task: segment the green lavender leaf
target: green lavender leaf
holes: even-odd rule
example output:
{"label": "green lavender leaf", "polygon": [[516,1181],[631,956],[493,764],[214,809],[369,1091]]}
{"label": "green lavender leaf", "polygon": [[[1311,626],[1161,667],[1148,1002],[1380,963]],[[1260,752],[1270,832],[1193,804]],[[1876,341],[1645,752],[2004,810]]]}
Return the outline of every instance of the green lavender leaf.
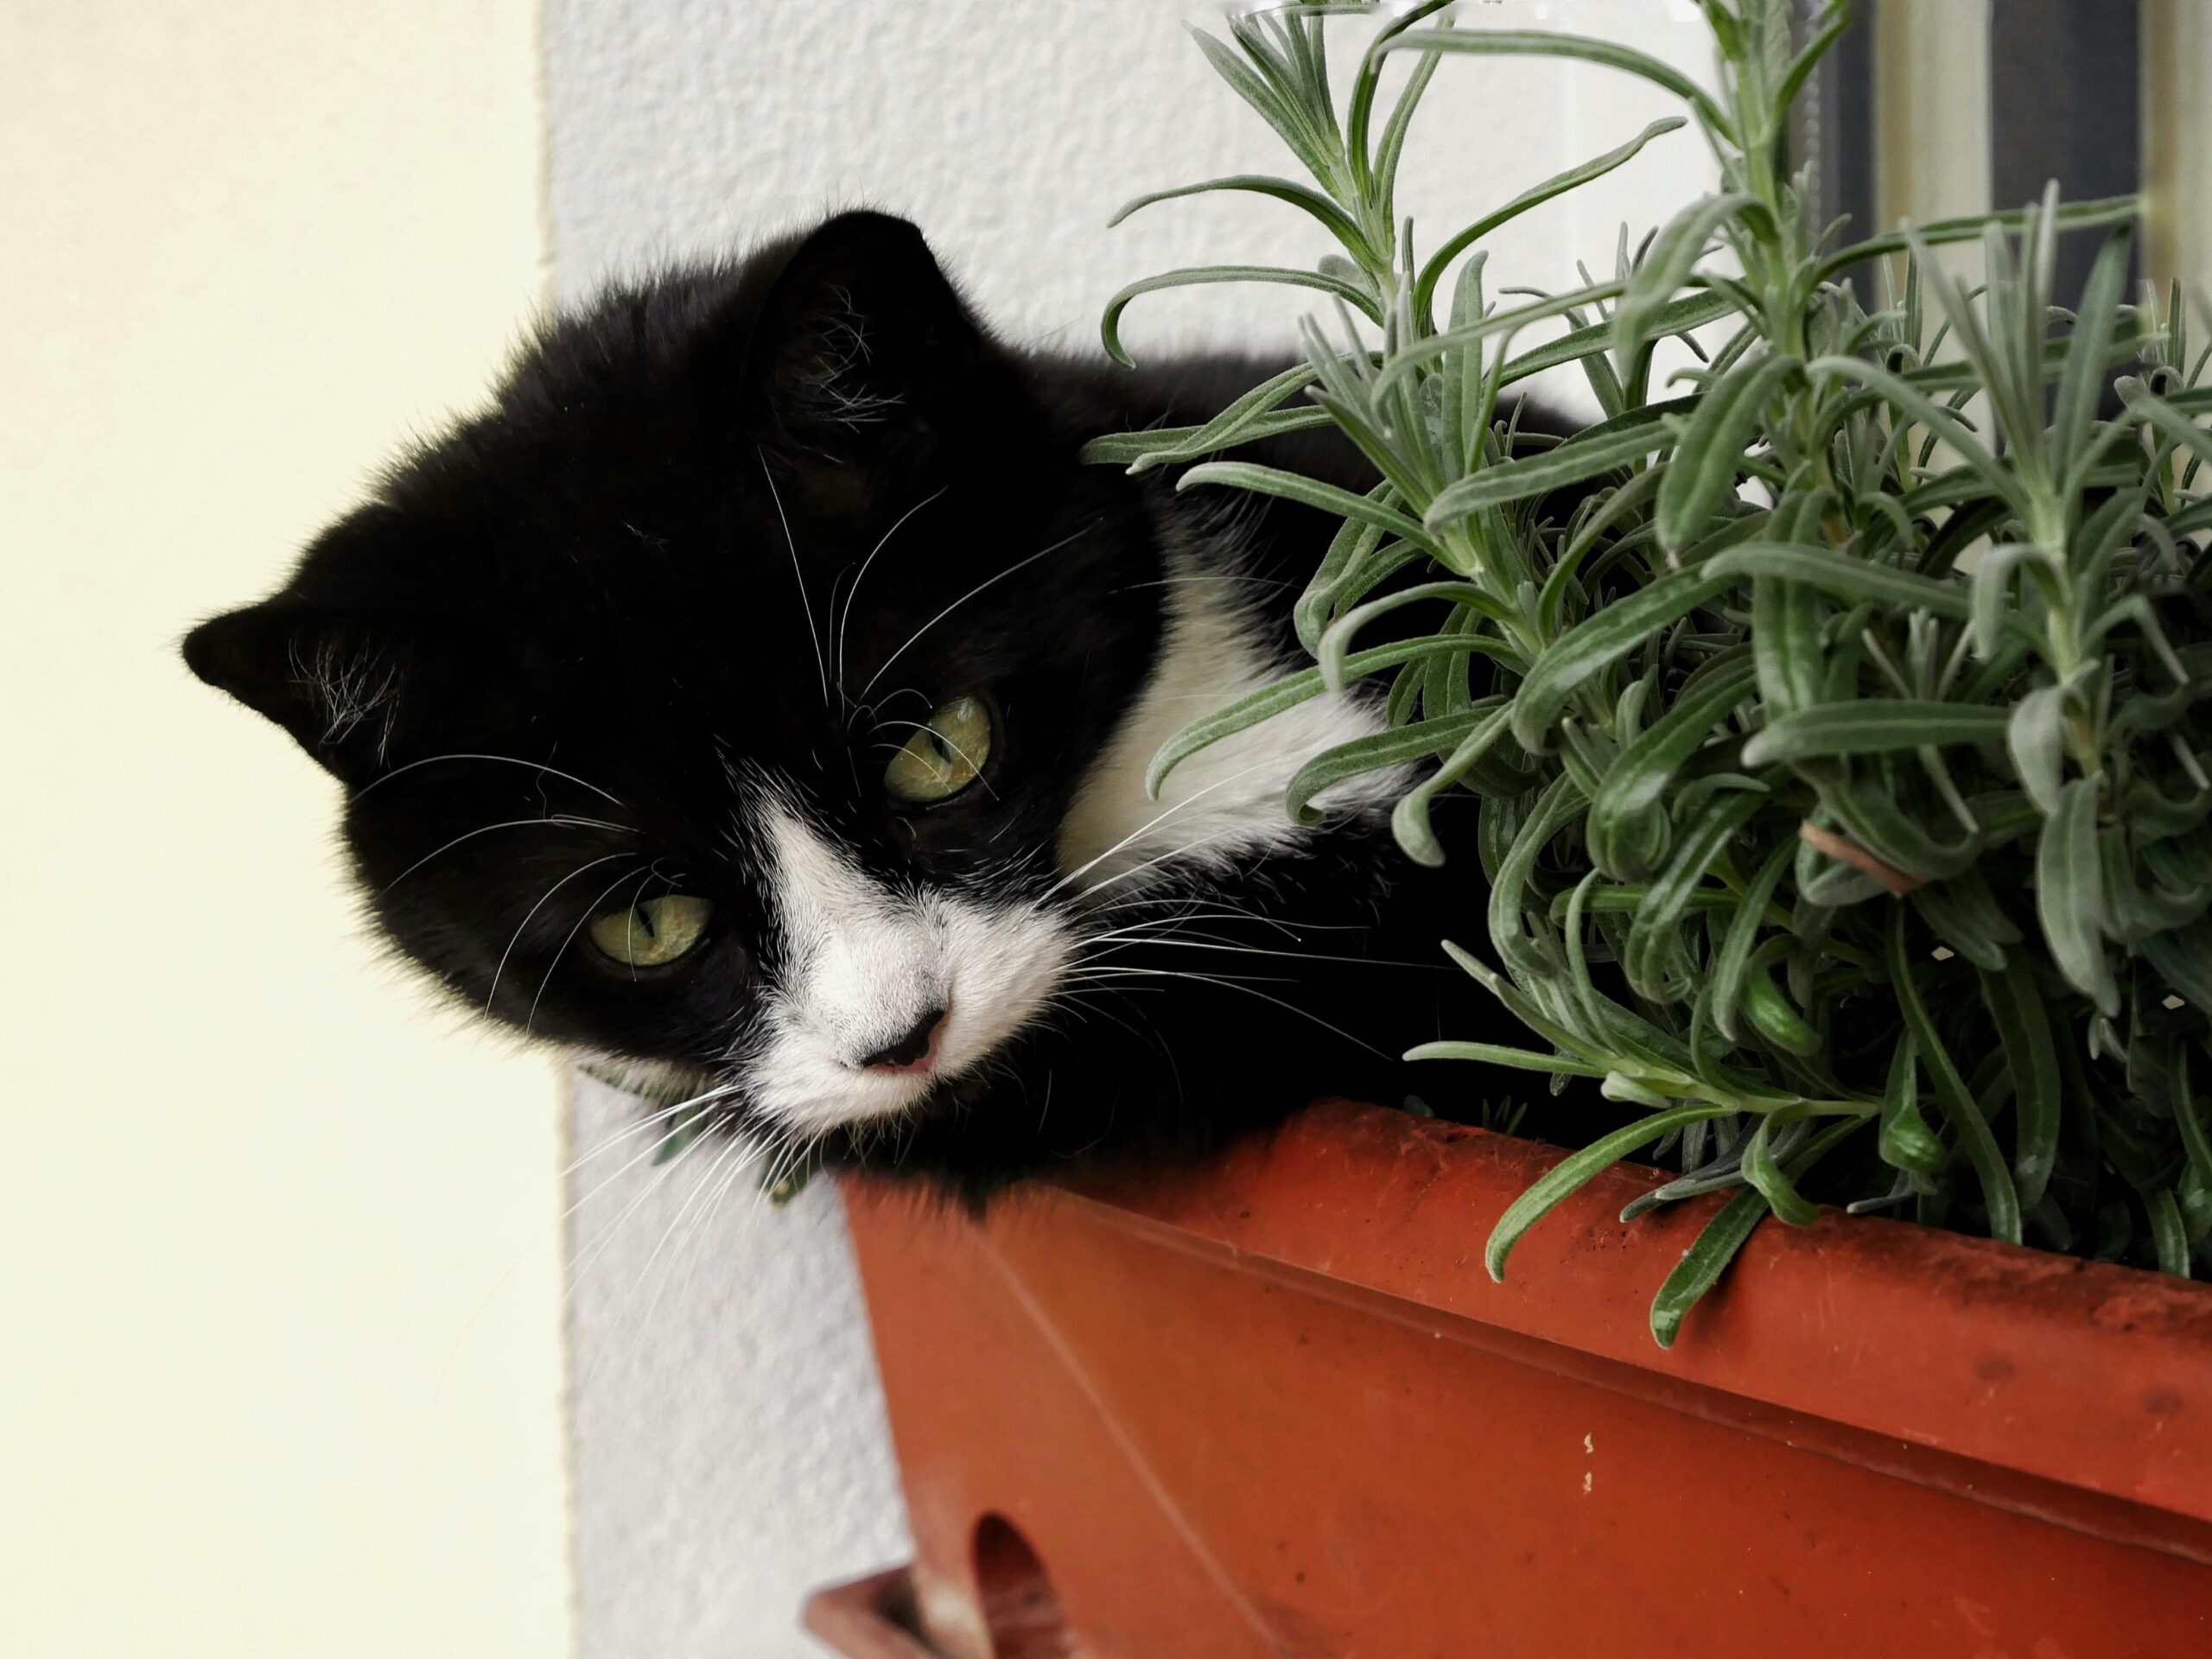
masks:
{"label": "green lavender leaf", "polygon": [[1610,1166],[1679,1128],[1721,1116],[1725,1108],[1703,1104],[1676,1107],[1634,1122],[1573,1154],[1537,1179],[1509,1206],[1490,1234],[1484,1250],[1484,1265],[1492,1280],[1502,1282],[1509,1255],[1522,1236],[1548,1213]]}
{"label": "green lavender leaf", "polygon": [[2053,959],[2068,981],[2109,1019],[2119,1013],[2119,992],[2104,946],[2105,909],[2103,880],[2096,836],[2099,786],[2097,779],[2083,778],[2067,783],[2041,837],[2036,864],[2037,909]]}
{"label": "green lavender leaf", "polygon": [[1515,699],[1512,726],[1515,739],[1532,753],[1543,750],[1560,710],[1575,690],[1616,660],[1646,642],[1652,634],[1718,597],[1735,584],[1733,579],[1692,569],[1663,575],[1646,587],[1580,622],[1564,634],[1532,664]]}

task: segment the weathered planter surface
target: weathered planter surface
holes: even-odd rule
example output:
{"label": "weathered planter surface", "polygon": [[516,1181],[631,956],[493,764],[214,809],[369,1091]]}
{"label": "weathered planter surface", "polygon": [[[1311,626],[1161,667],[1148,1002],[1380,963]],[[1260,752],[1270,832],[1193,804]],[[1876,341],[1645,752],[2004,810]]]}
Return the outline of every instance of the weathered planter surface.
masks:
{"label": "weathered planter surface", "polygon": [[1560,1153],[1482,1131],[1330,1103],[1203,1171],[1141,1182],[1100,1179],[1021,1193],[980,1224],[862,1181],[847,1190],[918,1553],[911,1586],[922,1644],[954,1659],[1076,1653],[1107,1659],[1227,1659],[1247,1655],[1480,1656],[1832,1653],[2075,1659],[2212,1652],[2212,1289],[1872,1218],[1764,1228],[1668,1352],[1647,1335],[1647,1303],[1712,1204],[1619,1224],[1619,1209],[1660,1177],[1625,1167],[1605,1174],[1521,1242],[1503,1287],[1484,1274],[1480,1247],[1502,1209]]}

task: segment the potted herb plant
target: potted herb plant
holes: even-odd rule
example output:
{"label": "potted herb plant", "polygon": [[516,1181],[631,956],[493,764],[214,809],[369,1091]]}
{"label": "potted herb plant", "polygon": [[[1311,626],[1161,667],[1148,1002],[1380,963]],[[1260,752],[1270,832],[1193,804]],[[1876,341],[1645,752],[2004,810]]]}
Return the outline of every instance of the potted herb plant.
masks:
{"label": "potted herb plant", "polygon": [[[1715,89],[1602,40],[1451,26],[1443,0],[1388,10],[1338,103],[1324,55],[1325,19],[1371,7],[1290,0],[1200,44],[1306,175],[1219,180],[1140,200],[1258,190],[1325,225],[1343,249],[1313,272],[1209,266],[1133,283],[1107,310],[1107,350],[1130,302],[1177,283],[1274,280],[1325,291],[1335,315],[1306,325],[1307,358],[1199,428],[1102,436],[1092,458],[1319,505],[1344,525],[1295,611],[1313,666],[1189,728],[1157,757],[1155,780],[1207,743],[1360,678],[1389,676],[1389,730],[1312,758],[1285,810],[1360,772],[1417,765],[1393,823],[1407,856],[1440,860],[1429,813],[1446,791],[1478,797],[1485,938],[1444,947],[1497,999],[1497,1027],[1420,1052],[1516,1065],[1641,1111],[1627,1127],[1572,1152],[1376,1109],[1329,1103],[1204,1171],[1033,1191],[976,1224],[848,1189],[920,1554],[913,1574],[823,1601],[824,1627],[895,1642],[885,1606],[945,1654],[1770,1652],[1778,1641],[1909,1654],[2163,1652],[2212,1639],[2212,1298],[2189,1276],[2212,1264],[2211,492],[2212,395],[2181,296],[2138,305],[2126,291],[2127,200],[2060,204],[1853,240],[1815,219],[1786,161],[1789,108],[1850,7],[1796,30],[1787,0],[1700,0],[1718,46]],[[1570,57],[1666,87],[1685,112],[1418,251],[1393,184],[1421,97],[1460,57]],[[1575,292],[1499,298],[1483,239],[1685,124],[1713,149],[1722,182]],[[1382,480],[1364,497],[1234,457],[1253,438],[1327,423],[1360,446]],[[1517,432],[1504,393],[1563,364],[1581,369],[1603,418],[1563,442]],[[2051,293],[2056,238],[2105,236],[2084,294]],[[1929,250],[1979,241],[1986,280],[1964,288]],[[1657,348],[1700,329],[1715,345],[1663,378]],[[1872,260],[1891,275],[1879,297],[1837,281]]]}

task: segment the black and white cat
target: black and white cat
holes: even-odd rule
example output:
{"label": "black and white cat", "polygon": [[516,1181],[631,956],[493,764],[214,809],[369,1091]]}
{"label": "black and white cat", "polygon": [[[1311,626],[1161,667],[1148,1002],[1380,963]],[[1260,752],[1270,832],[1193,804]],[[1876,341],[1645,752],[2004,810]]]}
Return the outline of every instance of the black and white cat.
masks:
{"label": "black and white cat", "polygon": [[[397,948],[493,1019],[698,1093],[728,1128],[853,1161],[934,1175],[968,1192],[1089,1152],[1198,1150],[1328,1092],[1400,1099],[1404,1046],[1484,1020],[1435,942],[1480,928],[1481,887],[1471,847],[1439,879],[1397,856],[1379,810],[1402,780],[1377,776],[1322,798],[1328,822],[1301,829],[1283,810],[1285,783],[1313,752],[1381,726],[1371,698],[1323,696],[1188,760],[1148,799],[1146,763],[1173,732],[1277,677],[1294,656],[1286,614],[1332,527],[1313,512],[1078,464],[1083,442],[1103,431],[1204,419],[1264,372],[1248,361],[1189,361],[1144,376],[1001,347],[975,323],[912,226],[853,213],[746,259],[620,289],[542,332],[486,411],[393,464],[370,502],[321,536],[281,593],[197,627],[184,645],[193,671],[283,726],[347,789],[344,830],[369,911]],[[1365,487],[1357,458],[1320,438],[1279,440],[1262,457]],[[1497,1077],[1438,1072],[1428,1091],[1465,1102]]]}

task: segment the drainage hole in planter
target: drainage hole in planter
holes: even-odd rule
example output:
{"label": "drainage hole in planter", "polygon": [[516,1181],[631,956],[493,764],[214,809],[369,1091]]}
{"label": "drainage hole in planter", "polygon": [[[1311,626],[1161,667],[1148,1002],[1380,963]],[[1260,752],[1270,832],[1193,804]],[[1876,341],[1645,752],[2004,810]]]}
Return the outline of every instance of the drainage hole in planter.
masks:
{"label": "drainage hole in planter", "polygon": [[983,1614],[992,1642],[993,1659],[1072,1659],[1076,1652],[1060,1599],[1035,1551],[1015,1527],[1001,1515],[987,1514],[977,1523],[974,1545],[976,1577]]}

